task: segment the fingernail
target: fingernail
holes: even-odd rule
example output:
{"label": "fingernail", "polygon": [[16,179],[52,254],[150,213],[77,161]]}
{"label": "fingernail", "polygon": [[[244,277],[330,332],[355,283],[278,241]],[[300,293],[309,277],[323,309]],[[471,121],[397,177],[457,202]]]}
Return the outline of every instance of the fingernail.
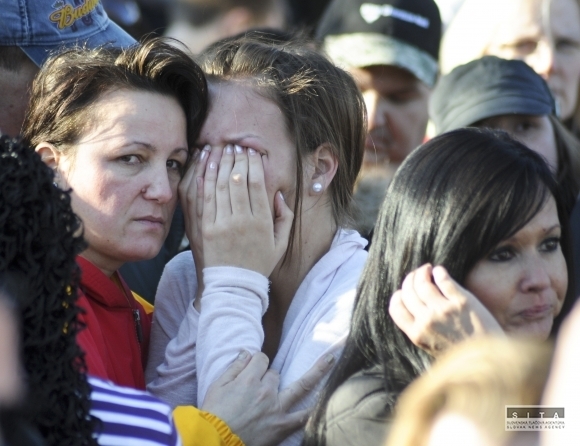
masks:
{"label": "fingernail", "polygon": [[435,266],[432,271],[433,278],[434,277],[438,279],[444,279],[445,277],[445,270],[439,266]]}
{"label": "fingernail", "polygon": [[248,352],[244,350],[239,353],[238,358],[240,360],[246,359],[248,355]]}
{"label": "fingernail", "polygon": [[242,146],[236,144],[235,147],[235,149],[236,153],[240,154],[244,152],[243,151]]}
{"label": "fingernail", "polygon": [[209,168],[212,169],[216,169],[217,165],[216,162],[212,161],[209,165]]}
{"label": "fingernail", "polygon": [[332,364],[333,363],[335,358],[334,357],[333,355],[329,353],[324,357],[324,361],[328,364]]}
{"label": "fingernail", "polygon": [[248,154],[250,155],[254,155],[256,154],[256,150],[255,150],[252,148],[248,148]]}
{"label": "fingernail", "polygon": [[201,160],[203,160],[207,157],[209,152],[205,150],[205,147],[204,150],[202,150],[200,157]]}
{"label": "fingernail", "polygon": [[282,193],[280,192],[278,192],[279,195],[282,201],[285,201],[285,199]]}
{"label": "fingernail", "polygon": [[231,145],[229,145],[229,144],[225,146],[225,153],[227,154],[231,154],[233,153],[233,149]]}

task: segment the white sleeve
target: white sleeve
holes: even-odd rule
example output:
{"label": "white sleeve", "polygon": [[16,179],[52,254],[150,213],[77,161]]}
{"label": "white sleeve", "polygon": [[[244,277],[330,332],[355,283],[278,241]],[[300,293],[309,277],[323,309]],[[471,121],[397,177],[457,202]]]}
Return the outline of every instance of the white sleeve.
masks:
{"label": "white sleeve", "polygon": [[145,376],[147,384],[147,390],[173,407],[180,405],[195,405],[197,398],[196,347],[199,314],[192,305],[197,291],[197,284],[195,267],[190,251],[177,256],[167,264],[160,281],[155,300],[149,355]]}
{"label": "white sleeve", "polygon": [[268,307],[268,278],[256,272],[240,268],[224,266],[205,268],[203,272],[204,276],[204,290],[201,302],[201,309],[198,328],[197,353],[198,387],[197,401],[200,407],[209,387],[227,368],[243,349],[253,354],[261,350],[264,339],[262,317]]}

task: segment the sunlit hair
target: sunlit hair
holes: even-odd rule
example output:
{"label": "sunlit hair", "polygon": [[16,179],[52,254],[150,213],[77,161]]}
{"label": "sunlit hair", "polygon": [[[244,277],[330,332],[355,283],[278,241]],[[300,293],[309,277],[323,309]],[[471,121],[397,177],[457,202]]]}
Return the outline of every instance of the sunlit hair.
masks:
{"label": "sunlit hair", "polygon": [[[445,414],[460,415],[471,421],[493,445],[505,445],[514,432],[505,430],[506,405],[540,405],[542,393],[548,377],[553,349],[550,344],[511,338],[489,338],[485,337],[466,341],[452,348],[436,361],[432,368],[408,387],[402,394],[395,410],[395,416],[386,446],[427,446],[432,429],[438,416]],[[449,432],[451,439],[458,432]]]}
{"label": "sunlit hair", "polygon": [[23,411],[27,420],[38,429],[48,445],[80,445],[97,444],[92,438],[93,424],[89,416],[90,402],[90,387],[86,381],[84,355],[75,340],[80,328],[76,318],[81,310],[76,304],[80,272],[74,259],[85,247],[80,231],[81,223],[71,208],[70,194],[53,186],[53,173],[33,150],[3,135],[0,139],[0,273],[20,276],[18,289],[8,290],[19,305],[21,317],[23,358],[28,393]]}
{"label": "sunlit hair", "polygon": [[295,242],[296,224],[301,214],[301,197],[304,185],[304,158],[326,143],[338,161],[338,170],[329,187],[333,217],[337,226],[350,225],[353,188],[362,163],[366,130],[366,113],[363,99],[352,77],[313,49],[308,43],[299,39],[284,42],[267,35],[261,39],[259,32],[250,35],[226,39],[211,46],[201,54],[198,60],[210,84],[242,80],[251,82],[257,92],[275,103],[281,110],[289,137],[296,147],[294,224],[293,222],[288,253]]}
{"label": "sunlit hair", "polygon": [[108,92],[119,90],[139,91],[156,93],[176,99],[185,113],[187,126],[187,138],[189,146],[193,146],[205,118],[207,110],[207,87],[202,71],[185,52],[171,45],[169,39],[156,38],[132,46],[125,50],[107,47],[94,49],[73,48],[51,58],[43,65],[33,84],[29,104],[22,131],[24,141],[33,147],[42,142],[48,142],[65,153],[91,128],[91,124],[96,118],[93,105]]}
{"label": "sunlit hair", "polygon": [[[502,132],[485,129],[465,128],[439,135],[412,152],[401,165],[389,187],[379,215],[367,261],[359,284],[351,326],[345,349],[324,390],[316,410],[307,427],[307,444],[325,444],[324,415],[327,403],[334,390],[356,372],[378,365],[383,371],[385,392],[390,396],[385,411],[390,412],[398,394],[413,380],[428,368],[432,359],[427,353],[414,345],[392,320],[387,310],[393,293],[400,288],[406,275],[424,264],[443,265],[454,279],[463,285],[469,271],[502,241],[516,233],[540,211],[549,197],[555,197],[562,231],[561,243],[568,270],[568,277],[572,277],[568,216],[559,195],[556,180],[542,157]],[[569,285],[568,295],[574,287]]]}

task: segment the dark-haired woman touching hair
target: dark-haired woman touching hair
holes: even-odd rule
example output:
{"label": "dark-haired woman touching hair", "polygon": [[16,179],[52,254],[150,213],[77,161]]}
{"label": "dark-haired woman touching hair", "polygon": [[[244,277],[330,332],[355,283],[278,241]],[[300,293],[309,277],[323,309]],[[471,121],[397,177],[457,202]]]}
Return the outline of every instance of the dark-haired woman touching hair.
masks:
{"label": "dark-haired woman touching hair", "polygon": [[568,216],[558,194],[558,186],[548,166],[540,156],[503,133],[474,129],[461,129],[438,136],[414,151],[401,166],[387,192],[375,231],[375,236],[358,290],[351,330],[344,352],[321,395],[318,406],[308,424],[305,445],[380,443],[384,439],[386,423],[399,395],[407,385],[427,369],[435,355],[449,344],[483,332],[503,332],[507,334],[545,339],[549,336],[554,319],[560,313],[568,292],[569,250]]}

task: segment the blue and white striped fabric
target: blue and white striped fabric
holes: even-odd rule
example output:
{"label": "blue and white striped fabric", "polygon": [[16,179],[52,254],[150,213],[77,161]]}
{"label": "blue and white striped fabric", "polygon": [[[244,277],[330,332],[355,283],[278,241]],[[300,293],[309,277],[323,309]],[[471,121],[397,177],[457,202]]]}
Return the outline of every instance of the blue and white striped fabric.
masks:
{"label": "blue and white striped fabric", "polygon": [[88,381],[92,388],[91,399],[91,415],[97,418],[96,437],[100,446],[181,446],[181,440],[172,419],[172,412],[169,406],[147,392],[120,386],[94,377],[89,377]]}

